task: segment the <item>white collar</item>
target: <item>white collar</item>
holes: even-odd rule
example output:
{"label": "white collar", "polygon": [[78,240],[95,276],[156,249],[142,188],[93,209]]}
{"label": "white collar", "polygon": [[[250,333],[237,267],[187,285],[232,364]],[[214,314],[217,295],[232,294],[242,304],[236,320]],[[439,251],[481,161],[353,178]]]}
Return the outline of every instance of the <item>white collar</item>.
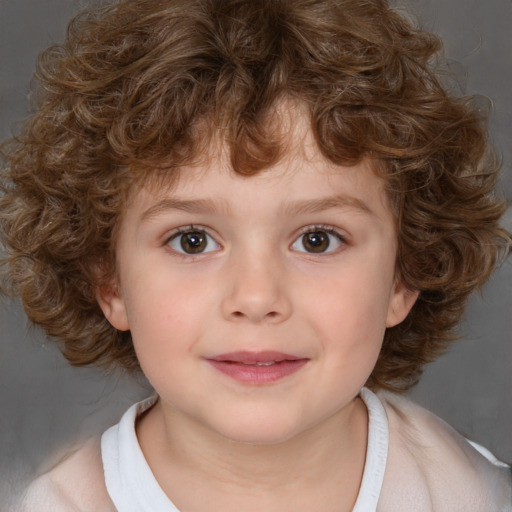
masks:
{"label": "white collar", "polygon": [[[119,512],[180,512],[160,487],[143,454],[136,436],[135,425],[136,418],[155,403],[157,397],[153,396],[130,407],[123,416],[120,422],[106,431],[101,438],[101,447],[106,486],[111,499]],[[389,441],[389,431],[387,417],[383,406],[376,394],[363,387],[360,395],[368,410],[369,419],[368,438],[365,465],[361,485],[353,512],[375,512],[382,486],[386,465]]]}

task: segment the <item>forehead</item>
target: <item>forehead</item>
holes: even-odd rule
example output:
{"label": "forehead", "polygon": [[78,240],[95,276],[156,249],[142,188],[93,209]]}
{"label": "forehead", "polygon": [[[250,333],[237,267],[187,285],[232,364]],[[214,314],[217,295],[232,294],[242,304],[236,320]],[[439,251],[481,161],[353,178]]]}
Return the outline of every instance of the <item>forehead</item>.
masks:
{"label": "forehead", "polygon": [[351,167],[328,166],[320,159],[314,161],[292,156],[284,159],[277,165],[255,176],[241,176],[218,160],[209,160],[205,165],[183,169],[179,178],[172,187],[157,190],[153,187],[139,191],[126,213],[132,225],[141,225],[169,214],[177,219],[197,218],[202,222],[222,218],[240,219],[249,224],[274,225],[296,218],[313,219],[327,211],[338,211],[343,216],[357,217],[390,227],[395,223],[388,204],[384,181],[376,175],[367,160]]}
{"label": "forehead", "polygon": [[248,177],[235,171],[230,153],[230,146],[217,130],[212,136],[206,137],[209,143],[203,145],[204,149],[199,151],[194,163],[171,171],[167,175],[161,174],[154,179],[150,176],[144,186],[133,191],[128,206],[136,205],[138,210],[148,209],[170,197],[176,197],[183,201],[192,201],[214,199],[219,205],[234,202],[238,199],[264,201],[267,208],[272,204],[284,206],[291,201],[305,201],[337,196],[347,197],[346,203],[368,205],[368,209],[386,213],[390,209],[385,191],[386,182],[378,173],[378,164],[366,158],[354,165],[336,165],[322,154],[313,135],[310,118],[304,106],[285,100],[276,106],[269,115],[269,130],[273,130],[279,138],[281,153],[269,166]]}

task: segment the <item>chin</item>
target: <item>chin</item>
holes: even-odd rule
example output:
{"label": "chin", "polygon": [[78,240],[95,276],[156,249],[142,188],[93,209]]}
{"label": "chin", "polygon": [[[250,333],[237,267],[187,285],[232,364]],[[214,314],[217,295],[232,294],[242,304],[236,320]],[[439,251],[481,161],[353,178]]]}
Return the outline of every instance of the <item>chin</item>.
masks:
{"label": "chin", "polygon": [[216,430],[222,437],[232,442],[246,445],[257,446],[266,446],[275,445],[287,442],[298,434],[300,430],[295,423],[282,421],[280,422],[275,419],[270,420],[266,418],[256,418],[247,418],[243,421],[237,421],[235,425],[225,425],[219,426]]}

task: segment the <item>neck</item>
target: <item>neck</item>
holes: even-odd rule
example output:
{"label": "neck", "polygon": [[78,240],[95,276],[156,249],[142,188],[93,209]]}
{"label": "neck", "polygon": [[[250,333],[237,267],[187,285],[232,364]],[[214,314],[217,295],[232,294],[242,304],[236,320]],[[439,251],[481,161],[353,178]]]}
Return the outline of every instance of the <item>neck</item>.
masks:
{"label": "neck", "polygon": [[142,450],[160,486],[181,510],[211,510],[211,503],[216,503],[219,510],[280,510],[308,510],[305,504],[311,502],[310,510],[351,510],[357,496],[364,467],[367,439],[367,410],[358,397],[345,408],[314,427],[280,443],[269,445],[256,445],[234,442],[208,430],[204,425],[190,421],[185,425],[177,412],[167,408],[160,401],[138,422],[137,431]]}

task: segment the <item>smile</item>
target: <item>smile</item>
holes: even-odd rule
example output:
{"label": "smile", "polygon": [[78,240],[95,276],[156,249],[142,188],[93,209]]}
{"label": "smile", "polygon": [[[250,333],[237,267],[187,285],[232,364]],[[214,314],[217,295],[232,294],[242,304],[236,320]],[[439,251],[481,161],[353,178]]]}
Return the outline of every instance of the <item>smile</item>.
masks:
{"label": "smile", "polygon": [[283,353],[266,351],[268,352],[236,352],[219,355],[207,359],[207,362],[212,365],[215,369],[241,383],[257,385],[275,382],[284,378],[296,372],[307,363],[309,359]]}

